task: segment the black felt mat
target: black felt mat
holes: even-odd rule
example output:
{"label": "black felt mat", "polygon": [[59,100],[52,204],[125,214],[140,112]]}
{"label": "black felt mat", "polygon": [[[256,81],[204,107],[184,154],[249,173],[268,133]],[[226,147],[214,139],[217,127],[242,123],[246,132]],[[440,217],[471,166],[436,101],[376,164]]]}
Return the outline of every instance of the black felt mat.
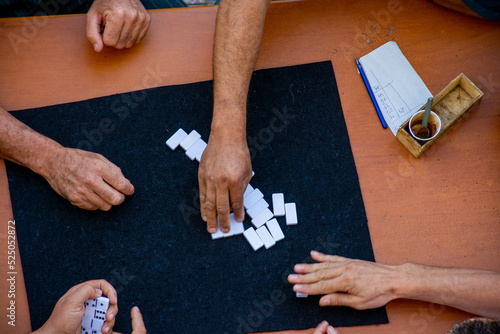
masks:
{"label": "black felt mat", "polygon": [[[298,300],[285,278],[297,262],[310,261],[308,255],[311,249],[367,260],[374,260],[364,207],[331,62],[323,62],[298,66],[258,71],[253,75],[249,96],[248,135],[255,175],[250,183],[261,190],[270,204],[272,192],[284,192],[286,202],[296,202],[299,222],[297,226],[287,227],[283,218],[278,219],[286,237],[270,249],[253,251],[243,236],[212,240],[197,210],[197,163],[188,159],[181,148],[171,152],[164,143],[180,126],[188,132],[195,128],[208,141],[212,109],[212,82],[158,88],[31,110],[12,112],[15,116],[38,131],[69,147],[79,147],[101,153],[119,166],[136,188],[135,194],[109,212],[89,212],[74,207],[54,192],[43,178],[22,167],[8,163],[8,176],[30,307],[33,329],[39,328],[49,316],[55,303],[71,286],[89,279],[104,278],[113,284],[119,293],[119,311],[115,330],[131,333],[129,311],[134,304],[142,310],[149,333],[231,333],[310,328],[325,319],[335,326],[375,324],[388,322],[384,308],[362,311],[345,308],[319,308],[317,296]],[[252,225],[247,218],[245,228]]]}

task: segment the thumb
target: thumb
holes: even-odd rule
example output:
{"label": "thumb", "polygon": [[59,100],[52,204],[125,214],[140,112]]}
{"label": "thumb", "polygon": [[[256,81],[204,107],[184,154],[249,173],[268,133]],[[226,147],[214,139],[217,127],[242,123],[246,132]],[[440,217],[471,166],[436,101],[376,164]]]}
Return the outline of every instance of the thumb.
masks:
{"label": "thumb", "polygon": [[101,15],[93,11],[88,11],[86,18],[86,32],[87,38],[93,46],[95,52],[99,52],[103,50],[104,44],[102,38],[101,31],[101,27],[102,19]]}

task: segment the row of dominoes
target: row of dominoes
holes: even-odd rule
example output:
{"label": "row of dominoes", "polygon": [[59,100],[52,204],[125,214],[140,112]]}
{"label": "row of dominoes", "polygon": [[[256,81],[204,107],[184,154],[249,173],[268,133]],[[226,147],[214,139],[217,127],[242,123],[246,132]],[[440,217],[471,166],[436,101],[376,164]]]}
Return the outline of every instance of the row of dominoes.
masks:
{"label": "row of dominoes", "polygon": [[[274,217],[280,217],[285,216],[287,225],[297,225],[297,216],[295,203],[285,203],[283,193],[277,193],[272,195],[273,205],[273,213],[269,208],[269,203],[265,201],[264,196],[258,188],[254,188],[249,184],[246,189],[244,195],[244,206],[249,217],[256,230],[252,227],[244,231],[244,223],[235,221],[234,212],[230,216],[230,232],[224,233],[218,228],[217,232],[212,234],[212,239],[218,239],[243,234],[254,250],[259,250],[263,245],[267,249],[271,247],[278,241],[284,239],[284,235],[277,221]],[[189,134],[180,127],[165,143],[172,151],[180,146],[185,150],[185,154],[192,160],[200,161],[203,152],[207,145],[196,130],[191,131]]]}
{"label": "row of dominoes", "polygon": [[101,333],[101,329],[105,321],[105,315],[109,307],[109,299],[106,297],[99,297],[95,299],[90,299],[85,302],[85,312],[81,324],[82,328],[81,333],[84,334],[94,334]]}

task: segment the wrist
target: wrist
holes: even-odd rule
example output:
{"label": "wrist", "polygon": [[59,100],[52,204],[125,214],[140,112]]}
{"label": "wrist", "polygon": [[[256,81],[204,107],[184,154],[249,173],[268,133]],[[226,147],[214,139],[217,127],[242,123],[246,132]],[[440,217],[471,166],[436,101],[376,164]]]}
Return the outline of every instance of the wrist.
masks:
{"label": "wrist", "polygon": [[221,140],[226,140],[242,142],[246,141],[246,110],[239,108],[228,108],[214,107],[213,119],[211,125],[211,136],[214,136]]}
{"label": "wrist", "polygon": [[422,281],[421,277],[422,273],[422,266],[416,264],[410,263],[406,263],[396,267],[397,274],[393,289],[394,293],[396,299],[400,298],[413,299],[419,294],[419,285]]}
{"label": "wrist", "polygon": [[53,163],[59,155],[61,150],[65,148],[53,140],[47,138],[47,141],[43,143],[37,148],[38,152],[36,157],[26,166],[38,174],[46,178],[49,177],[54,170]]}

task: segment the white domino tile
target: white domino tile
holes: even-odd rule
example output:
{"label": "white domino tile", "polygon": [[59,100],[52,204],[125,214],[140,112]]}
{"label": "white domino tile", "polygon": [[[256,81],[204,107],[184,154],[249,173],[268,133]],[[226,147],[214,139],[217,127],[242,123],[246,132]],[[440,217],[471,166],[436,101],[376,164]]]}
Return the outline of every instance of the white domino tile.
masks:
{"label": "white domino tile", "polygon": [[185,150],[187,151],[197,140],[201,138],[201,135],[195,130],[194,130],[190,132],[189,135],[180,142],[180,146]]}
{"label": "white domino tile", "polygon": [[273,213],[267,208],[256,217],[252,219],[252,224],[257,228],[261,227],[264,224],[268,221],[273,218]]}
{"label": "white domino tile", "polygon": [[222,232],[219,227],[216,232],[211,234],[211,236],[213,240],[223,238],[224,236],[223,232]]}
{"label": "white domino tile", "polygon": [[188,135],[182,128],[180,128],[166,141],[166,145],[172,150],[175,150],[179,145]]}
{"label": "white domino tile", "polygon": [[199,155],[201,159],[201,154],[202,154],[207,145],[200,137],[195,143],[191,145],[187,151],[185,152],[186,156],[192,160],[193,160]]}
{"label": "white domino tile", "polygon": [[285,211],[284,194],[282,193],[274,193],[273,195],[272,193],[273,212],[275,217],[280,217],[285,216]]}
{"label": "white domino tile", "polygon": [[299,298],[307,298],[308,296],[308,295],[303,293],[297,292],[296,293],[296,297]]}
{"label": "white domino tile", "polygon": [[264,197],[264,196],[261,191],[257,188],[255,188],[252,192],[245,197],[244,198],[244,205],[245,209],[248,209],[249,208],[259,200]]}
{"label": "white domino tile", "polygon": [[231,230],[233,230],[233,235],[239,235],[243,234],[244,230],[244,226],[243,222],[235,222],[234,225],[232,223]]}
{"label": "white domino tile", "polygon": [[265,223],[270,232],[275,242],[276,241],[277,242],[283,239],[284,239],[284,235],[279,225],[278,221],[274,218]]}
{"label": "white domino tile", "polygon": [[273,238],[267,229],[265,225],[263,226],[262,226],[256,230],[257,235],[258,235],[264,244],[265,248],[268,249],[276,244],[275,240]]}
{"label": "white domino tile", "polygon": [[253,191],[254,191],[254,188],[249,184],[248,184],[243,196],[244,198]]}
{"label": "white domino tile", "polygon": [[298,222],[297,217],[296,207],[295,203],[287,203],[285,204],[286,218],[286,224],[289,225],[297,225]]}
{"label": "white domino tile", "polygon": [[82,327],[81,334],[94,334],[101,333],[101,329],[105,321],[106,321],[105,316],[109,306],[109,298],[101,296],[96,299],[90,299],[85,302],[85,312],[81,322]]}
{"label": "white domino tile", "polygon": [[234,213],[233,215],[233,219],[231,219],[231,232],[232,230],[234,235],[238,235],[243,234],[244,230],[244,226],[243,222],[237,222],[234,218]]}
{"label": "white domino tile", "polygon": [[264,198],[261,198],[253,205],[249,208],[246,211],[249,217],[253,219],[270,206]]}
{"label": "white domino tile", "polygon": [[264,246],[264,244],[253,228],[253,227],[248,228],[243,234],[246,239],[253,249],[255,252],[259,249]]}
{"label": "white domino tile", "polygon": [[99,297],[95,300],[96,304],[95,307],[97,311],[102,311],[106,312],[108,310],[109,306],[109,299],[105,297]]}
{"label": "white domino tile", "polygon": [[205,143],[202,149],[198,151],[195,157],[195,159],[199,162],[201,161],[202,155],[207,145],[206,143]]}

